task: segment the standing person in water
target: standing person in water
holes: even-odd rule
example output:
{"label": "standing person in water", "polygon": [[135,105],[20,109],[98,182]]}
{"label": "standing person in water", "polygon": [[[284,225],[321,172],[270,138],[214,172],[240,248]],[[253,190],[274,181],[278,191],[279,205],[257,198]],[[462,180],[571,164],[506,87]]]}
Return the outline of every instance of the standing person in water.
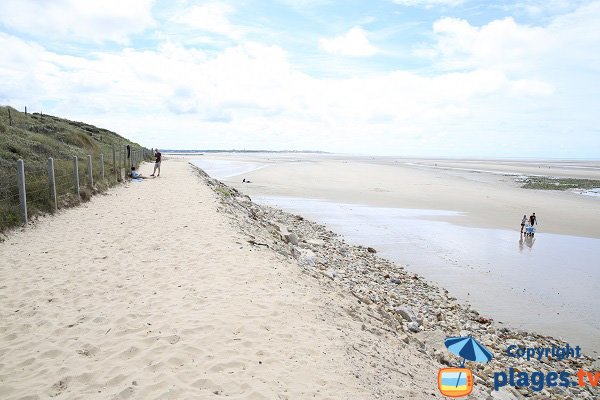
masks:
{"label": "standing person in water", "polygon": [[525,215],[524,215],[521,222],[521,234],[522,232],[523,234],[524,228],[528,220],[527,216]]}
{"label": "standing person in water", "polygon": [[154,177],[157,170],[158,170],[158,174],[156,175],[157,177],[160,176],[161,155],[161,154],[157,148],[154,155],[156,160],[155,161],[154,170],[152,174],[149,176],[153,176]]}
{"label": "standing person in water", "polygon": [[532,227],[537,224],[537,218],[535,214],[535,212],[533,212],[529,219],[530,224]]}

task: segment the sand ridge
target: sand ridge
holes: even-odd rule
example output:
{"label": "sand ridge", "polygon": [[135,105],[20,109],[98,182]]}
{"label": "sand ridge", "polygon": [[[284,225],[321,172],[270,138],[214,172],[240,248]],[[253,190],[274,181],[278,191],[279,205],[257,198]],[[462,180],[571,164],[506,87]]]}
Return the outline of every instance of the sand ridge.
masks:
{"label": "sand ridge", "polygon": [[[116,188],[75,209],[66,210],[12,234],[0,247],[0,396],[4,399],[80,398],[153,399],[207,398],[224,396],[248,399],[303,399],[436,398],[435,382],[438,365],[402,346],[371,323],[351,315],[357,301],[302,274],[292,262],[267,249],[251,246],[226,216],[217,212],[218,199],[185,161],[165,161],[161,177]],[[141,173],[150,174],[151,165],[144,165]],[[390,364],[400,373],[390,372]]]}

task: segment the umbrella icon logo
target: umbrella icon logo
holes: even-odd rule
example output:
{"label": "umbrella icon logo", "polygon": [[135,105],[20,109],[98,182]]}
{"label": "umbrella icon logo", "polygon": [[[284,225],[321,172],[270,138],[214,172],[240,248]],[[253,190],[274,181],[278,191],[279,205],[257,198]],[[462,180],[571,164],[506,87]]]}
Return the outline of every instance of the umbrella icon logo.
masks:
{"label": "umbrella icon logo", "polygon": [[449,337],[443,342],[450,352],[462,358],[461,364],[459,368],[444,368],[439,370],[438,375],[438,388],[443,395],[450,397],[462,397],[471,393],[473,388],[473,379],[472,370],[464,368],[465,360],[484,363],[490,361],[493,357],[492,353],[484,346],[478,342],[471,336],[463,337]]}

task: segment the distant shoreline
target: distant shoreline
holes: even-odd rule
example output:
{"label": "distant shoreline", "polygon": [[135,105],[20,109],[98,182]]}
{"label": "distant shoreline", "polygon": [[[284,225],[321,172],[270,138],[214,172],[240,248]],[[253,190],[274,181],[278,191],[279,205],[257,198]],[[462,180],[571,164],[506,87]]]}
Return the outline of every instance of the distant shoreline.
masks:
{"label": "distant shoreline", "polygon": [[189,155],[197,155],[201,153],[293,153],[324,154],[335,154],[329,152],[314,150],[231,150],[177,150],[167,149],[160,151],[165,154]]}
{"label": "distant shoreline", "polygon": [[321,154],[335,156],[341,156],[353,158],[367,158],[408,160],[437,161],[485,162],[490,161],[503,162],[542,163],[565,163],[569,162],[582,163],[600,163],[600,158],[584,158],[536,157],[515,157],[511,156],[499,157],[450,156],[452,157],[441,156],[411,155],[383,155],[361,154],[338,152],[315,150],[250,150],[228,149],[223,150],[219,149],[208,149],[204,150],[188,149],[161,149],[162,154],[191,155],[197,155],[201,153],[212,153],[210,154],[229,153],[249,154],[258,153],[287,154]]}

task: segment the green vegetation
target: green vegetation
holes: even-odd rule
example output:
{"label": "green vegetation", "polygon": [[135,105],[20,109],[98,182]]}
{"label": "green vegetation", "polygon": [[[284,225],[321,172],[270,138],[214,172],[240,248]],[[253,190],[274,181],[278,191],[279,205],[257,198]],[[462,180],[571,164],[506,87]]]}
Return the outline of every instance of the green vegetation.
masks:
{"label": "green vegetation", "polygon": [[[24,160],[25,168],[27,205],[29,216],[50,212],[47,165],[49,156],[54,158],[57,195],[59,208],[79,204],[78,196],[84,201],[88,200],[92,194],[103,191],[116,184],[115,173],[112,169],[113,145],[116,150],[117,166],[121,162],[123,145],[130,145],[132,149],[140,149],[139,145],[128,140],[116,133],[84,123],[36,113],[26,114],[9,107],[1,106],[0,111],[0,231],[20,224],[19,207],[19,198],[16,174],[16,162],[20,159]],[[73,156],[77,156],[79,161],[80,194],[76,196],[73,175]],[[90,187],[87,176],[87,154],[92,156],[94,187]],[[104,155],[105,180],[100,177],[100,154]]]}
{"label": "green vegetation", "polygon": [[215,193],[216,192],[225,197],[227,197],[231,196],[231,193],[225,189],[220,187],[219,187],[215,189]]}
{"label": "green vegetation", "polygon": [[580,189],[587,189],[600,188],[600,180],[581,179],[569,178],[560,178],[537,176],[529,177],[521,181],[523,182],[522,188],[544,190],[557,190]]}

